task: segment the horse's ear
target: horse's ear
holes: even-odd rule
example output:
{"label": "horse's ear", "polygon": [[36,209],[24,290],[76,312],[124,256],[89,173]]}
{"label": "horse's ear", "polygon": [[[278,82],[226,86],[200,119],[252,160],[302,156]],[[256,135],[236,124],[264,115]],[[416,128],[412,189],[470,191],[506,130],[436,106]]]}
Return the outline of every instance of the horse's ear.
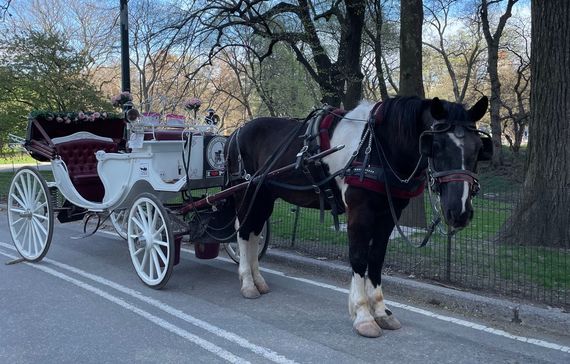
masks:
{"label": "horse's ear", "polygon": [[440,99],[436,97],[434,97],[431,101],[430,110],[432,117],[436,120],[442,120],[446,118],[447,117],[447,113]]}
{"label": "horse's ear", "polygon": [[487,96],[483,96],[479,101],[468,110],[469,117],[472,122],[475,122],[479,120],[484,116],[487,111],[488,105],[488,100]]}

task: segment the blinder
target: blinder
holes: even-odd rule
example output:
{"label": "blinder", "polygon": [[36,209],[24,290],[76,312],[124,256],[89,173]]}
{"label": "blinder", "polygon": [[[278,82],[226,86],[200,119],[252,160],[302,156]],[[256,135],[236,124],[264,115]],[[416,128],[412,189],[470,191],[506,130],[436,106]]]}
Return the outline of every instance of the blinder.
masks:
{"label": "blinder", "polygon": [[477,156],[477,161],[487,161],[491,159],[493,154],[493,144],[490,135],[471,126],[452,125],[451,123],[438,122],[433,125],[431,129],[423,132],[420,137],[419,146],[421,155],[428,158],[429,164],[428,171],[430,183],[430,188],[435,192],[439,192],[439,188],[441,184],[451,182],[466,182],[470,185],[471,198],[479,193],[480,187],[477,176],[474,172],[467,170],[460,169],[443,171],[434,171],[431,160],[434,154],[433,147],[434,135],[447,132],[453,128],[454,135],[459,138],[465,137],[465,132],[471,132],[484,135],[481,139],[483,144]]}

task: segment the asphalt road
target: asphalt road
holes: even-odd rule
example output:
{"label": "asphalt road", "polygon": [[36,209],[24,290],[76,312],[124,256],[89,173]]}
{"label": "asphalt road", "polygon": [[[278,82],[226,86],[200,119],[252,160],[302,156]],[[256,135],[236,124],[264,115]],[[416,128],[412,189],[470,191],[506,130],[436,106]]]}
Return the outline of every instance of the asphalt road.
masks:
{"label": "asphalt road", "polygon": [[236,265],[226,259],[202,261],[186,251],[167,286],[159,291],[147,288],[137,277],[131,264],[126,245],[120,238],[101,233],[83,240],[74,240],[69,237],[80,235],[80,225],[56,223],[54,238],[48,256],[40,263],[3,264],[16,257],[7,228],[7,219],[4,210],[0,216],[0,363],[215,363],[219,362],[336,363],[570,363],[570,337],[546,338],[535,332],[518,332],[515,338],[486,323],[452,315],[445,312],[399,302],[386,291],[389,300],[397,302],[391,306],[404,326],[401,330],[388,332],[378,339],[363,339],[352,332],[347,310],[346,287],[329,278],[292,269],[261,264],[270,270],[263,274],[273,291],[257,300],[245,300],[240,296]]}

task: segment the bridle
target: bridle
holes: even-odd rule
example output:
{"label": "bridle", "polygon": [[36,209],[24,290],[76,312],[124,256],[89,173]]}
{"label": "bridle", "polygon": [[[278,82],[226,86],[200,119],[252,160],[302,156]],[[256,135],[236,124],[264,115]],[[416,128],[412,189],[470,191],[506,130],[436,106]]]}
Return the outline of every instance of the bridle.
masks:
{"label": "bridle", "polygon": [[428,169],[427,169],[429,188],[437,195],[441,195],[441,186],[446,183],[453,182],[464,182],[468,183],[471,198],[475,197],[480,190],[480,184],[476,173],[466,169],[453,169],[442,171],[437,171],[434,166],[434,159],[432,153],[427,152],[428,148],[422,144],[434,141],[426,141],[428,135],[442,134],[452,131],[457,138],[464,139],[466,132],[478,134],[483,134],[490,138],[489,134],[479,130],[475,126],[469,125],[461,125],[457,123],[445,121],[445,122],[436,121],[429,130],[424,131],[420,137],[420,153],[428,158]]}

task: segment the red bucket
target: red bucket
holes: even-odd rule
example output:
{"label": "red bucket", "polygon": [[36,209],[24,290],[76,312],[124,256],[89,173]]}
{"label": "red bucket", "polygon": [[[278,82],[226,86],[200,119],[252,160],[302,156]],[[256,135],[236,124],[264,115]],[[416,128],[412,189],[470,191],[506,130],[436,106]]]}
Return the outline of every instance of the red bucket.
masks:
{"label": "red bucket", "polygon": [[220,245],[220,243],[195,243],[194,245],[195,253],[196,257],[200,259],[213,259],[217,257],[219,253]]}

